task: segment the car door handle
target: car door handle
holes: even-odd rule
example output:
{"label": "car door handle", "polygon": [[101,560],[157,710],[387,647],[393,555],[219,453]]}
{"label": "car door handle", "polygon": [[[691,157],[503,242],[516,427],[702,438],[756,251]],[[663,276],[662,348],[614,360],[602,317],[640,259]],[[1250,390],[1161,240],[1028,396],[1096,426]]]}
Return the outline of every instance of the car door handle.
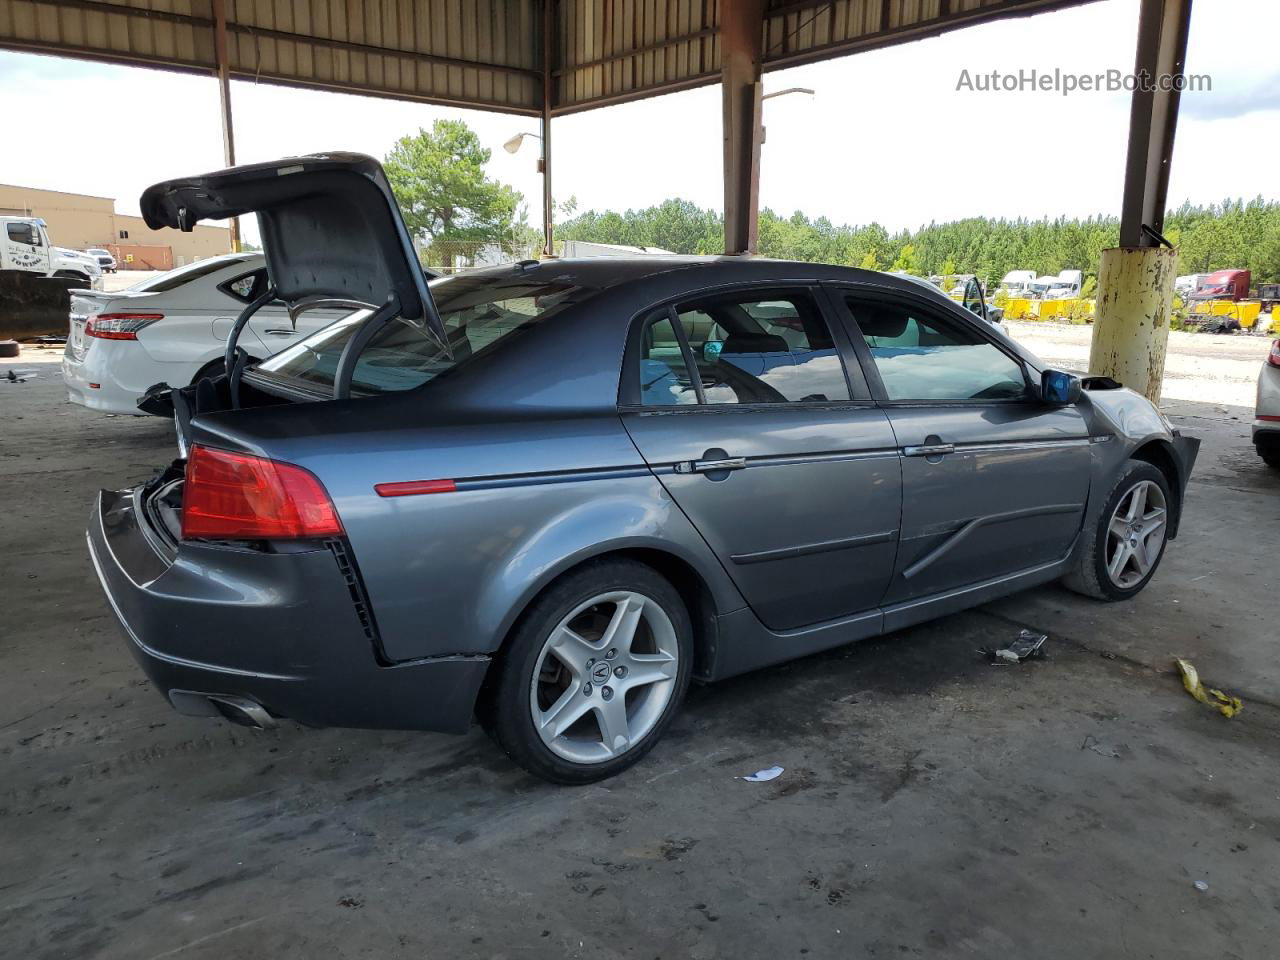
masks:
{"label": "car door handle", "polygon": [[291,337],[296,335],[297,331],[289,329],[279,328],[272,329],[267,329],[263,331],[264,333],[272,336]]}
{"label": "car door handle", "polygon": [[903,448],[903,455],[910,457],[929,457],[949,455],[955,452],[955,444],[947,443],[928,443],[923,445],[907,446]]}
{"label": "car door handle", "polygon": [[704,473],[744,469],[746,465],[745,458],[739,457],[676,462],[674,466],[675,472],[687,474],[692,473]]}

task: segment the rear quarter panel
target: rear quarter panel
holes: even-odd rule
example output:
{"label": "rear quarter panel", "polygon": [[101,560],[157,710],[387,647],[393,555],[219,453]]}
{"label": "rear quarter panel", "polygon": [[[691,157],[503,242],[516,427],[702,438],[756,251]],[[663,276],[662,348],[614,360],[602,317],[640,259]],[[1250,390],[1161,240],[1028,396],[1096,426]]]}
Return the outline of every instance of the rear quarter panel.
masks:
{"label": "rear quarter panel", "polygon": [[[235,417],[248,414],[262,442],[261,453],[306,467],[320,478],[337,506],[370,601],[386,658],[394,661],[496,650],[522,608],[554,577],[590,557],[624,548],[664,549],[700,571],[722,613],[744,605],[711,551],[645,465],[614,412],[454,414],[445,425],[407,423],[414,397],[406,403],[380,399],[298,405],[271,411],[248,411],[204,420],[205,442],[218,443],[210,428],[224,422],[234,432]],[[397,497],[379,497],[374,484],[431,479],[454,479],[459,489],[450,493]],[[379,408],[395,404],[396,414],[379,417]],[[427,407],[417,414],[421,421],[433,419]],[[378,426],[379,420],[400,420],[399,425]],[[227,446],[245,447],[240,438]]]}

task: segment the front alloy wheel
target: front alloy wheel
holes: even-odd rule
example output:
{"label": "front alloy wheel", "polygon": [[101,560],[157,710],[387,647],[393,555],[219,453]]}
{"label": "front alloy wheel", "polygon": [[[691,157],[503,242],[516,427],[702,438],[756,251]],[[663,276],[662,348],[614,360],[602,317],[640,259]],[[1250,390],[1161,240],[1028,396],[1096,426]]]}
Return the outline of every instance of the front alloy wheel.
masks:
{"label": "front alloy wheel", "polygon": [[638,761],[656,742],[678,708],[691,679],[693,626],[679,592],[651,567],[625,558],[590,562],[551,584],[528,608],[497,658],[479,704],[480,718],[492,736],[513,760],[535,775],[557,783],[582,784],[610,777]]}
{"label": "front alloy wheel", "polygon": [[1106,554],[1107,574],[1112,583],[1121,590],[1129,590],[1146,579],[1160,558],[1167,533],[1167,501],[1164,493],[1154,481],[1142,480],[1132,487],[1120,500],[1110,518]]}
{"label": "front alloy wheel", "polygon": [[1112,489],[1095,520],[1083,530],[1073,569],[1063,577],[1065,585],[1078,592],[1097,599],[1111,601],[1128,599],[1142,590],[1154,575],[1167,545],[1174,502],[1168,480],[1162,471],[1149,462],[1130,460],[1123,465]]}

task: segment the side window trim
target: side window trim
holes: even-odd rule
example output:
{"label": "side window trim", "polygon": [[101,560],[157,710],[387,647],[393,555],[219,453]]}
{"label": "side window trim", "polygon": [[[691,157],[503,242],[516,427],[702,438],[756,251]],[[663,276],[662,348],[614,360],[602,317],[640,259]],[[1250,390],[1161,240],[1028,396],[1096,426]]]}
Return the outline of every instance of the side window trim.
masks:
{"label": "side window trim", "polygon": [[684,325],[679,319],[677,306],[674,302],[667,305],[666,315],[679,345],[690,381],[694,388],[696,399],[696,405],[700,408],[707,405],[704,387]]}
{"label": "side window trim", "polygon": [[[854,349],[877,403],[882,406],[903,407],[936,406],[983,406],[1025,403],[1031,398],[1032,380],[1024,360],[967,318],[950,317],[923,299],[888,291],[864,289],[844,284],[826,284],[829,296],[838,303],[839,311]],[[879,302],[919,313],[923,319],[936,321],[944,327],[959,325],[975,334],[984,342],[994,347],[1018,367],[1028,391],[1027,395],[1019,398],[913,399],[896,400],[889,398],[877,365],[849,303],[849,299]]]}

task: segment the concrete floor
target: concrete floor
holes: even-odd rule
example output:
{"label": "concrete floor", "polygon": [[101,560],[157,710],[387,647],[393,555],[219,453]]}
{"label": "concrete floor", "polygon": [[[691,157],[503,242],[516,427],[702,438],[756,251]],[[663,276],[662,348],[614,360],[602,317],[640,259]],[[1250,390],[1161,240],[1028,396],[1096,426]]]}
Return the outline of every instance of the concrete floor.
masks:
{"label": "concrete floor", "polygon": [[[1119,957],[1272,957],[1280,924],[1280,668],[1274,622],[1280,475],[1263,467],[1247,444],[1247,410],[1171,403],[1180,425],[1205,439],[1183,530],[1151,587],[1128,606],[1097,605],[1050,586],[880,640],[875,640],[695,691],[665,740],[639,768],[590,789],[551,788],[520,773],[477,731],[463,737],[296,728],[263,733],[178,716],[146,685],[124,646],[87,561],[82,530],[93,490],[134,482],[173,456],[169,422],[101,417],[63,403],[55,364],[39,363],[40,380],[0,385],[3,629],[0,639],[0,958],[561,957]],[[1229,721],[1185,695],[1168,664],[1172,653],[1188,653],[1210,681],[1245,696],[1245,712]],[[1024,624],[1051,634],[1045,661],[991,667],[975,648],[1010,639]],[[756,785],[733,778],[776,763],[787,769],[777,781]]]}

